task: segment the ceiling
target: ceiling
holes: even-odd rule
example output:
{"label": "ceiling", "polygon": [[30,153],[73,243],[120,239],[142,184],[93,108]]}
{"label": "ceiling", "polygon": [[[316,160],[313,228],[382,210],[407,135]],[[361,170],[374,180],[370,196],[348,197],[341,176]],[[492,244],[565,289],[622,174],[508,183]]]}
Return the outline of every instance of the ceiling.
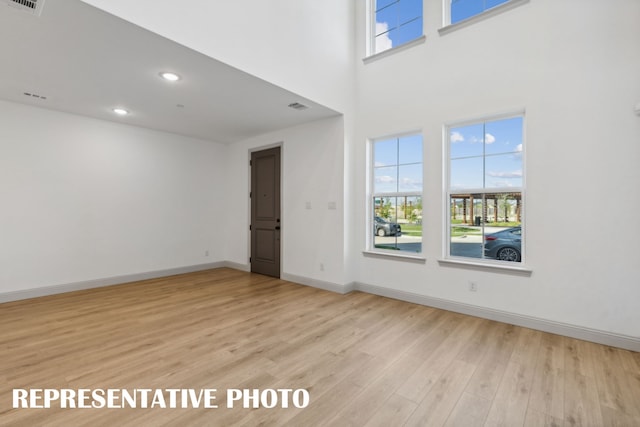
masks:
{"label": "ceiling", "polygon": [[[49,0],[43,3],[40,17],[7,4],[7,0],[0,0],[0,99],[219,142],[230,143],[268,132],[336,115],[337,112],[148,31],[78,0]],[[181,79],[173,83],[163,80],[158,74],[169,70],[180,75]],[[118,117],[112,110],[117,107],[128,109],[130,114]],[[311,107],[305,110],[292,109],[287,106],[296,102]]]}

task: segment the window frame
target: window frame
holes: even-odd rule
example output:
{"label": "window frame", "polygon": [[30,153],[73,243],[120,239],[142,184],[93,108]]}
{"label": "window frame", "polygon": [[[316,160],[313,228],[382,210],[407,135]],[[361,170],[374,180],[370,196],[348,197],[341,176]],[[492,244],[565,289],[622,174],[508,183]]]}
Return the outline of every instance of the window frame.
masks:
{"label": "window frame", "polygon": [[492,7],[455,23],[451,23],[451,0],[443,0],[442,19],[442,27],[438,31],[441,36],[461,28],[469,26],[507,11],[529,2],[531,0],[508,0],[504,3]]}
{"label": "window frame", "polygon": [[[421,24],[421,31],[420,35],[399,45],[377,52],[376,51],[376,37],[377,9],[377,0],[367,0],[367,6],[368,10],[367,17],[367,35],[366,56],[365,60],[374,57],[381,57],[385,56],[391,52],[397,52],[424,42],[425,38],[424,7],[424,0],[422,2],[422,8],[420,16]],[[397,0],[397,2],[404,1],[402,0]]]}
{"label": "window frame", "polygon": [[[447,263],[473,265],[484,267],[495,267],[514,270],[530,271],[526,266],[526,241],[527,229],[525,225],[526,219],[526,161],[527,157],[526,152],[527,148],[526,135],[526,109],[514,109],[507,112],[479,116],[474,118],[444,123],[443,130],[443,226],[442,232],[443,240],[443,256],[440,261]],[[451,189],[451,129],[456,128],[515,118],[522,118],[521,152],[522,158],[522,187],[496,187]],[[482,195],[501,193],[520,193],[520,215],[521,237],[520,262],[505,261],[484,258],[484,250],[480,258],[451,255],[451,196],[463,193],[484,194]],[[485,234],[483,225],[482,230],[482,244],[484,249],[484,240]],[[483,159],[488,157],[483,153]]]}
{"label": "window frame", "polygon": [[[425,177],[424,164],[424,159],[425,155],[424,148],[424,135],[422,130],[416,130],[390,134],[382,137],[369,138],[367,142],[367,190],[366,194],[367,198],[366,205],[366,245],[365,254],[381,255],[396,258],[404,258],[424,261],[424,205],[423,206],[423,217],[421,220],[421,229],[420,252],[384,249],[375,247],[375,236],[372,230],[374,229],[375,213],[374,198],[379,197],[419,197],[424,204],[424,175]],[[421,140],[422,157],[420,159],[420,163],[422,170],[422,189],[418,192],[397,191],[395,192],[375,192],[375,143],[394,139],[398,139],[411,136],[419,136]],[[400,164],[397,158],[396,168]]]}

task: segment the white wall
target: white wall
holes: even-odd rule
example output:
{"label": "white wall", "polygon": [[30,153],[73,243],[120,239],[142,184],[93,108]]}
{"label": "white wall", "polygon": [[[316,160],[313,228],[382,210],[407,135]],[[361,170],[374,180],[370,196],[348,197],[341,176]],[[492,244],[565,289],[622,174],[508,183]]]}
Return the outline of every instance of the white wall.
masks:
{"label": "white wall", "polygon": [[192,0],[183,2],[172,2],[149,0],[83,0],[88,3],[183,45],[341,112],[346,112],[350,106],[353,98],[354,52],[352,43],[354,27],[354,2],[342,0],[306,1],[276,0],[245,0],[223,1]]}
{"label": "white wall", "polygon": [[226,147],[215,143],[6,102],[0,101],[0,293],[57,285],[215,262],[224,260],[225,198],[224,180]]}
{"label": "white wall", "polygon": [[[284,275],[288,274],[339,285],[344,284],[344,186],[344,126],[342,117],[335,117],[263,135],[230,145],[228,161],[231,166],[225,182],[227,186],[229,206],[233,207],[226,222],[227,228],[226,260],[243,265],[248,264],[249,252],[249,229],[250,217],[249,204],[250,178],[249,161],[250,152],[277,144],[282,144],[282,271]],[[329,202],[336,202],[336,209],[331,211],[328,207]],[[324,271],[320,270],[320,263],[324,264]],[[308,201],[312,209],[305,208]]]}
{"label": "white wall", "polygon": [[[332,135],[327,147],[312,148],[326,150],[321,156],[339,157],[339,163],[321,163],[325,171],[333,171],[328,184],[319,171],[319,183],[312,183],[313,173],[298,183],[306,182],[309,190],[336,191],[337,212],[325,212],[328,199],[323,199],[324,212],[314,205],[311,213],[305,212],[301,217],[312,216],[317,224],[333,223],[338,220],[337,228],[342,229],[344,218],[351,217],[351,198],[345,200],[345,195],[353,188],[349,177],[344,178],[343,157],[353,150],[355,86],[355,1],[331,0],[320,2],[239,0],[224,2],[190,1],[186,3],[162,2],[143,0],[134,2],[115,0],[84,0],[85,2],[204,54],[343,113],[346,125],[341,125],[341,135]],[[339,283],[353,280],[353,272],[344,270],[352,239],[343,237],[335,232],[336,240],[329,245],[322,244],[306,249],[313,240],[289,233],[283,242],[285,249],[288,243],[291,251],[283,254],[283,272],[291,274],[295,271],[308,277]],[[248,244],[245,238],[239,240],[232,238],[229,242],[229,261],[245,264],[247,260]],[[234,144],[230,151],[237,154],[238,147],[271,143],[277,140],[276,133]],[[296,162],[307,147],[298,149],[295,143],[291,149]],[[240,160],[231,153],[230,165],[245,164],[244,151]],[[232,217],[234,223],[238,221],[244,232],[248,219]],[[306,140],[324,141],[323,136],[309,135]],[[297,187],[291,187],[290,197],[313,197],[304,195],[296,196]],[[294,165],[285,166],[297,176],[302,173],[296,170]],[[325,271],[319,271],[319,262],[325,263]],[[237,197],[232,189],[229,197]],[[314,256],[309,255],[309,250],[317,252]],[[325,248],[329,249],[326,255],[321,253]],[[293,249],[298,243],[302,250]],[[308,165],[315,168],[317,164],[312,162]]]}
{"label": "white wall", "polygon": [[[0,172],[2,243],[0,247],[0,292],[222,260],[245,265],[248,261],[249,187],[248,151],[281,143],[283,147],[283,273],[340,285],[351,281],[623,335],[640,337],[638,241],[635,220],[640,208],[640,119],[632,110],[640,100],[639,1],[598,2],[534,0],[512,11],[440,37],[441,0],[425,0],[426,43],[356,68],[357,85],[353,85],[352,38],[356,33],[357,58],[365,57],[364,1],[294,2],[277,1],[191,2],[193,9],[169,2],[86,0],[139,25],[342,112],[345,116],[282,130],[224,147],[211,143],[0,102]],[[525,214],[527,265],[533,272],[531,276],[441,265],[444,216],[442,189],[442,123],[522,108],[526,108],[527,182]],[[424,265],[362,256],[366,239],[366,138],[422,128],[425,142]],[[469,279],[479,283],[479,292],[467,291]],[[335,212],[326,208],[329,201],[338,203]],[[350,19],[359,17],[355,29]]]}
{"label": "white wall", "polygon": [[[362,283],[619,334],[640,337],[640,266],[638,252],[637,214],[640,210],[640,118],[632,112],[640,97],[640,58],[638,54],[640,3],[634,0],[603,2],[532,0],[519,8],[440,37],[441,1],[425,1],[426,43],[358,67],[357,165],[347,173],[355,175],[358,200],[355,218],[365,218],[366,139],[406,130],[423,129],[425,162],[424,265],[357,256],[356,276]],[[526,108],[526,263],[533,271],[531,277],[441,265],[443,241],[442,123],[515,109]],[[364,2],[358,2],[359,56],[364,57]],[[359,226],[355,243],[364,250],[366,229]],[[479,292],[468,292],[468,280],[479,282]],[[350,226],[358,227],[357,219]]]}

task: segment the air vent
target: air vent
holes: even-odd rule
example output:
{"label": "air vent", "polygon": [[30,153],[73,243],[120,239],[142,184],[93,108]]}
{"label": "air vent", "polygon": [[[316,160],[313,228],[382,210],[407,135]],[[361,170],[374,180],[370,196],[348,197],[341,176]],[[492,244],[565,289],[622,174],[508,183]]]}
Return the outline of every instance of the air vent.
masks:
{"label": "air vent", "polygon": [[24,92],[23,94],[28,97],[41,100],[47,100],[47,96],[42,95],[28,92]]}
{"label": "air vent", "polygon": [[305,110],[310,108],[309,106],[296,102],[289,104],[288,107],[298,110]]}
{"label": "air vent", "polygon": [[40,16],[44,0],[4,0],[8,5],[24,11],[37,16]]}

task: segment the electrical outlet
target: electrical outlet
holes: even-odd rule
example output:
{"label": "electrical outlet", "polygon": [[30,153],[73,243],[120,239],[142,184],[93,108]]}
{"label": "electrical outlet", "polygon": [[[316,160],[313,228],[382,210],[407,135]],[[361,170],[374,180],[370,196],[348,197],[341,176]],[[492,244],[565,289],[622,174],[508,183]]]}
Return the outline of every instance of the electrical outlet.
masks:
{"label": "electrical outlet", "polygon": [[469,291],[472,292],[477,292],[478,290],[478,286],[477,282],[471,281],[469,283]]}
{"label": "electrical outlet", "polygon": [[320,263],[320,271],[324,271],[325,268],[323,263]]}
{"label": "electrical outlet", "polygon": [[209,250],[205,250],[204,256],[207,257],[209,256]]}

